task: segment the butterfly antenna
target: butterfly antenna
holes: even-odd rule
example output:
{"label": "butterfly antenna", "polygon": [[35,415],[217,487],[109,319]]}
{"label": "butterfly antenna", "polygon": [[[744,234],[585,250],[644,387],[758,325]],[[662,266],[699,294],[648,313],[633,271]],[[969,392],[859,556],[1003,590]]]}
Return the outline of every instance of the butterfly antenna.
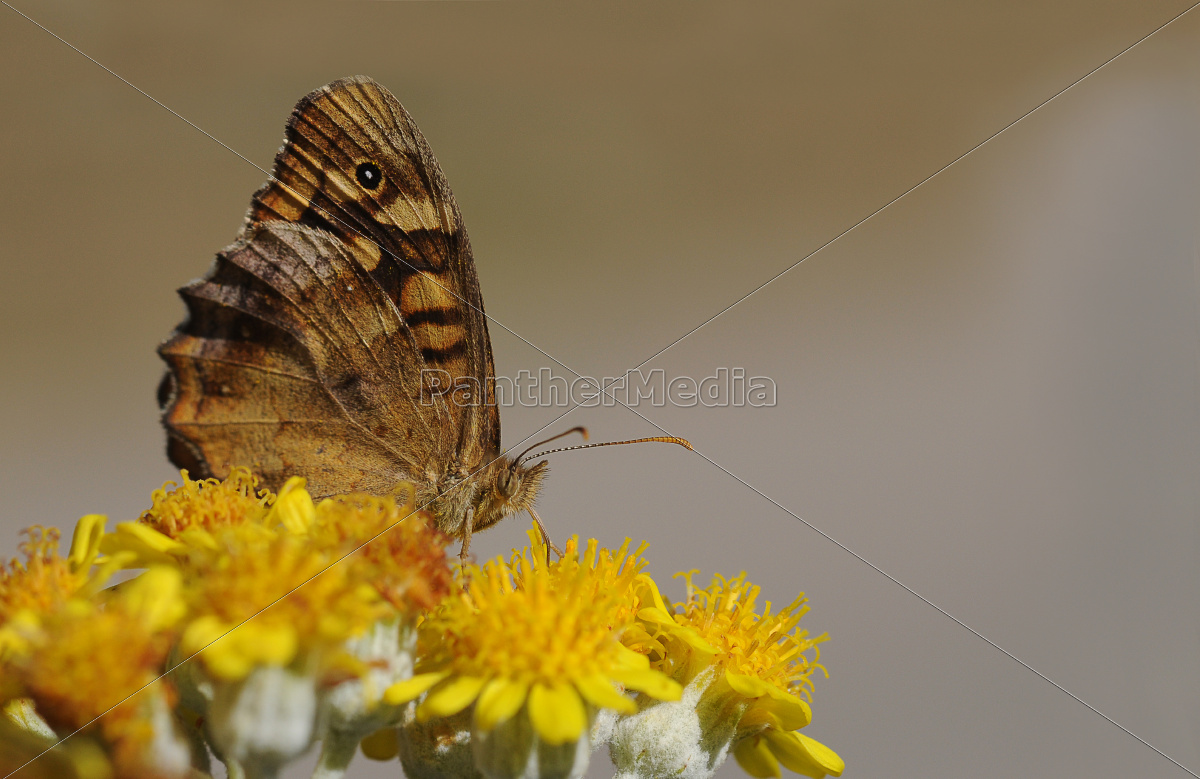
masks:
{"label": "butterfly antenna", "polygon": [[533,459],[556,453],[568,451],[598,447],[641,443],[648,442],[659,442],[676,444],[682,446],[690,451],[694,451],[692,445],[684,438],[669,436],[643,438],[621,441],[586,444],[560,448],[537,453],[527,458],[523,456],[517,462],[522,462],[527,459]]}
{"label": "butterfly antenna", "polygon": [[588,437],[588,433],[586,428],[582,426],[578,426],[556,435],[530,446],[514,459],[514,463],[520,463],[528,452],[533,449],[540,447],[553,441],[578,432],[583,436],[586,441]]}

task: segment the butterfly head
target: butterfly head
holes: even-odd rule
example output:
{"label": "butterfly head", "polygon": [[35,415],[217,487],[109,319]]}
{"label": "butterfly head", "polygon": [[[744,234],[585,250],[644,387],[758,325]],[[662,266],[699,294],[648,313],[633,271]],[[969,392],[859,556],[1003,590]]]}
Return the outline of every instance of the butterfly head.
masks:
{"label": "butterfly head", "polygon": [[[691,444],[684,439],[668,436],[580,445],[543,451],[530,455],[529,451],[570,434],[581,433],[586,440],[587,432],[584,427],[576,427],[530,447],[515,457],[502,455],[496,458],[481,481],[482,488],[477,493],[473,531],[478,531],[489,527],[507,516],[524,511],[532,516],[545,537],[545,530],[533,509],[533,505],[543,479],[548,471],[548,463],[540,458],[550,454],[578,449],[654,441],[677,444],[691,450]],[[539,460],[529,466],[525,463],[534,459]]]}
{"label": "butterfly head", "polygon": [[578,427],[531,446],[516,456],[501,455],[494,460],[483,479],[478,495],[472,527],[474,531],[482,530],[506,517],[523,511],[531,514],[540,525],[533,508],[541,483],[549,469],[545,459],[527,465],[528,460],[539,458],[540,454],[529,456],[529,452],[549,442],[574,433],[582,433],[586,438],[586,429]]}
{"label": "butterfly head", "polygon": [[496,469],[492,487],[494,498],[504,504],[506,513],[515,513],[529,509],[533,504],[542,481],[548,470],[548,464],[545,460],[529,465],[523,464],[519,460],[503,458],[500,468]]}
{"label": "butterfly head", "polygon": [[548,470],[548,463],[543,460],[528,466],[515,458],[500,455],[482,478],[475,502],[472,532],[477,532],[493,525],[508,516],[524,511],[533,514],[533,506],[543,478]]}

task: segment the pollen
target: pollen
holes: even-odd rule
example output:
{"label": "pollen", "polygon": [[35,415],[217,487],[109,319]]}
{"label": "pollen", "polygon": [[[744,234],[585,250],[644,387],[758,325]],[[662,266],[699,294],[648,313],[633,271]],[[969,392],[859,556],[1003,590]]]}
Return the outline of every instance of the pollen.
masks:
{"label": "pollen", "polygon": [[361,631],[384,614],[380,598],[347,576],[348,569],[294,535],[269,533],[255,525],[229,527],[216,536],[217,549],[191,548],[183,565],[190,611],[194,617],[182,641],[186,652],[202,651],[201,658],[214,674],[223,678],[242,678],[258,663],[286,665],[302,650],[328,648]]}
{"label": "pollen", "polygon": [[499,557],[478,568],[468,569],[469,588],[448,599],[440,612],[422,625],[422,642],[430,654],[412,681],[395,686],[387,696],[394,704],[432,688],[417,712],[418,719],[456,714],[477,700],[474,724],[485,732],[524,709],[542,740],[555,745],[578,740],[587,724],[585,704],[628,712],[635,709],[631,700],[620,694],[618,685],[666,699],[679,698],[679,686],[649,667],[645,657],[627,649],[620,641],[621,633],[635,621],[629,595],[643,563],[640,548],[630,555],[627,542],[616,551],[600,549],[596,541],[589,541],[581,557],[576,538],[569,541],[562,559],[547,563],[546,550],[531,531],[532,546],[515,553],[507,564]]}
{"label": "pollen", "polygon": [[352,494],[324,501],[316,507],[312,531],[313,542],[319,547],[337,550],[351,556],[345,563],[354,569],[351,575],[371,584],[383,599],[401,614],[415,615],[435,608],[451,591],[452,575],[444,552],[450,539],[435,527],[431,513],[415,510],[410,489],[408,502],[398,502],[394,496],[377,497],[363,494]]}
{"label": "pollen", "polygon": [[612,665],[621,648],[616,636],[633,619],[626,606],[628,589],[643,563],[638,554],[627,555],[628,543],[617,551],[599,550],[596,540],[590,540],[581,559],[576,538],[569,540],[562,560],[546,564],[542,547],[515,554],[507,565],[498,560],[487,563],[477,577],[471,579],[469,592],[447,611],[446,637],[458,671],[505,675],[527,681],[557,682],[572,675],[587,675]]}
{"label": "pollen", "polygon": [[[771,601],[766,601],[762,615],[756,614],[756,603],[761,589],[747,581],[745,572],[729,580],[717,574],[707,589],[699,589],[691,582],[696,571],[680,574],[687,582],[687,599],[676,605],[675,622],[694,629],[718,651],[713,661],[730,673],[758,679],[782,691],[811,700],[812,685],[809,677],[815,669],[825,670],[819,663],[819,644],[829,639],[826,634],[811,639],[807,631],[798,629],[799,622],[809,609],[806,598],[802,593],[787,607],[773,614]],[[814,655],[811,660],[808,655],[810,649]]]}
{"label": "pollen", "polygon": [[60,556],[58,551],[60,536],[58,529],[34,526],[23,531],[28,537],[19,547],[26,558],[24,562],[14,558],[6,568],[0,567],[0,625],[6,622],[24,609],[40,615],[55,610],[74,594],[81,584],[80,579],[72,570],[68,559]]}
{"label": "pollen", "polygon": [[258,488],[259,481],[247,468],[235,467],[225,480],[210,479],[191,480],[186,469],[180,472],[183,483],[168,482],[152,493],[152,506],[140,516],[139,523],[147,525],[170,538],[177,538],[189,528],[199,528],[211,531],[222,527],[263,520],[276,497],[268,490]]}

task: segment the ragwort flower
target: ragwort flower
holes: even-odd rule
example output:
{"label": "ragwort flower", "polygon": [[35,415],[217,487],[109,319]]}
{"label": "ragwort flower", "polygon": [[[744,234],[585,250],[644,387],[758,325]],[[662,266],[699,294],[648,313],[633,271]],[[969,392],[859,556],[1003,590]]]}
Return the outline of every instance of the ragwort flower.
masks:
{"label": "ragwort flower", "polygon": [[385,604],[372,589],[348,577],[346,566],[330,565],[336,558],[315,549],[301,537],[287,532],[273,532],[256,523],[229,527],[214,535],[215,548],[190,548],[180,563],[188,586],[189,620],[179,647],[184,658],[196,655],[195,663],[179,669],[187,706],[205,717],[209,734],[222,760],[236,762],[250,774],[269,775],[307,749],[318,735],[318,715],[324,690],[359,670],[341,649],[347,639],[363,633],[387,612]]}
{"label": "ragwort flower", "polygon": [[761,615],[754,608],[760,589],[746,581],[744,573],[728,581],[718,575],[708,589],[696,589],[687,573],[688,598],[669,610],[663,604],[643,609],[639,614],[648,632],[660,642],[665,651],[654,654],[655,665],[685,686],[680,703],[646,704],[639,713],[617,722],[609,750],[622,778],[673,775],[698,778],[712,776],[731,748],[742,767],[754,777],[779,776],[779,765],[809,776],[840,775],[845,765],[833,751],[796,731],[810,723],[811,673],[820,667],[818,646],[827,636],[812,638],[797,625],[808,609],[803,595],[774,615],[768,601]]}
{"label": "ragwort flower", "polygon": [[46,619],[58,613],[73,600],[85,600],[96,591],[107,577],[110,567],[95,571],[94,566],[104,525],[104,516],[88,514],[77,523],[70,552],[66,558],[59,554],[60,532],[55,528],[32,527],[23,531],[28,539],[19,546],[26,560],[12,559],[7,567],[0,566],[0,701],[9,701],[22,693],[15,676],[8,667],[34,650],[30,640]]}
{"label": "ragwort flower", "polygon": [[31,651],[11,662],[9,673],[40,719],[59,737],[83,731],[82,738],[93,740],[103,748],[118,776],[184,776],[191,767],[191,750],[178,731],[173,714],[175,695],[170,683],[159,678],[183,610],[178,572],[169,568],[155,567],[123,585],[102,604],[75,598],[23,628]]}
{"label": "ragwort flower", "polygon": [[152,493],[152,504],[136,521],[119,523],[114,532],[103,538],[100,549],[107,554],[122,553],[127,567],[138,567],[155,563],[172,563],[190,547],[214,545],[213,537],[226,529],[247,525],[266,526],[272,523],[270,507],[275,501],[275,494],[258,487],[258,480],[247,468],[235,467],[226,479],[192,480],[185,469],[180,471],[182,483],[168,482]]}
{"label": "ragwort flower", "polygon": [[383,725],[399,722],[400,710],[381,703],[383,689],[412,675],[416,618],[449,592],[451,576],[444,554],[445,539],[410,502],[363,495],[340,496],[314,505],[301,479],[290,480],[277,496],[259,489],[248,472],[236,469],[228,479],[196,482],[184,477],[184,485],[155,493],[153,506],[135,523],[123,523],[104,545],[138,561],[164,560],[181,572],[189,614],[179,644],[177,660],[196,659],[175,668],[183,705],[226,763],[251,775],[271,775],[318,739],[325,741],[321,766],[334,775],[344,768],[360,738]]}
{"label": "ragwort flower", "polygon": [[352,494],[325,500],[315,506],[291,481],[280,492],[277,508],[293,531],[306,534],[315,547],[348,556],[342,561],[347,576],[374,589],[387,612],[361,635],[348,638],[342,648],[363,669],[353,678],[343,681],[330,691],[326,700],[327,718],[317,776],[333,776],[345,771],[361,738],[383,727],[398,725],[403,714],[403,705],[391,705],[381,700],[385,689],[412,676],[417,639],[416,622],[426,612],[437,606],[451,591],[452,575],[444,553],[448,538],[433,526],[431,514],[415,510],[413,490],[401,488],[407,498]]}
{"label": "ragwort flower", "polygon": [[[634,703],[620,691],[630,688],[664,700],[679,698],[680,686],[649,666],[647,657],[624,646],[620,635],[634,625],[635,615],[629,597],[643,565],[640,548],[630,554],[628,541],[616,551],[600,549],[593,539],[580,556],[577,538],[568,542],[563,558],[551,563],[537,533],[531,531],[532,547],[515,554],[507,565],[499,558],[465,572],[470,587],[449,598],[438,613],[421,626],[422,646],[427,649],[412,680],[391,687],[384,698],[398,704],[429,691],[416,710],[417,722],[457,715],[473,704],[471,742],[477,768],[489,777],[550,776],[581,776],[589,754],[588,725],[598,709],[634,712]],[[410,744],[409,757],[431,752]],[[406,765],[406,772],[421,772],[423,767]]]}

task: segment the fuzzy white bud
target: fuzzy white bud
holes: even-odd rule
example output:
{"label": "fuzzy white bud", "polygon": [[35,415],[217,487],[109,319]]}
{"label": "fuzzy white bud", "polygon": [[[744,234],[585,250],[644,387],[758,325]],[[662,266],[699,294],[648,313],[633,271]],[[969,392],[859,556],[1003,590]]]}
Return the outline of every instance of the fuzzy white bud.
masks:
{"label": "fuzzy white bud", "polygon": [[336,779],[344,775],[362,738],[384,727],[399,724],[405,706],[389,706],[382,701],[382,694],[390,685],[412,678],[417,635],[411,625],[396,619],[377,621],[361,636],[348,640],[345,644],[346,652],[362,662],[368,670],[361,677],[345,681],[335,687],[325,698],[325,732],[321,735],[322,751],[313,779]]}
{"label": "fuzzy white bud", "polygon": [[649,779],[666,776],[682,779],[710,779],[727,757],[743,710],[725,696],[706,695],[716,674],[711,669],[696,676],[685,688],[680,701],[658,702],[640,697],[640,702],[646,704],[639,712],[618,719],[609,742],[610,756],[616,768],[616,779]]}
{"label": "fuzzy white bud", "polygon": [[227,761],[235,761],[244,768],[247,776],[274,777],[282,766],[303,754],[313,744],[318,708],[318,697],[315,677],[276,666],[262,666],[252,671],[244,680],[215,684],[214,696],[209,708],[209,732],[218,754]]}

